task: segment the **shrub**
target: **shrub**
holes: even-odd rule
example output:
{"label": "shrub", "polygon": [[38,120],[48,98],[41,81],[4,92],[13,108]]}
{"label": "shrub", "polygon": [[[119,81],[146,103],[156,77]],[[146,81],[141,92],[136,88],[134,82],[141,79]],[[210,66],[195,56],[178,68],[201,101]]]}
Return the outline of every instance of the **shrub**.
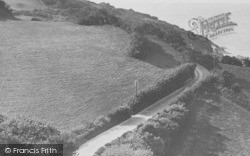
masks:
{"label": "shrub", "polygon": [[59,144],[63,144],[64,146],[64,153],[70,153],[76,149],[77,147],[75,143],[75,137],[73,134],[67,133],[63,133],[52,126],[36,121],[27,119],[23,117],[19,118],[9,119],[5,119],[1,124],[0,122],[0,139],[1,143],[8,144]]}
{"label": "shrub", "polygon": [[226,64],[238,66],[243,66],[242,61],[241,59],[235,57],[227,56],[223,56],[221,62],[221,63]]}
{"label": "shrub", "polygon": [[243,58],[243,63],[245,67],[250,67],[250,58]]}
{"label": "shrub", "polygon": [[89,11],[87,12],[85,11],[84,15],[82,15],[80,14],[79,24],[82,25],[90,26],[91,25],[116,25],[118,23],[118,19],[114,16],[109,14],[105,9],[89,9]]}
{"label": "shrub", "polygon": [[0,18],[1,16],[5,16],[8,15],[6,16],[12,15],[12,9],[10,7],[5,1],[1,0],[0,1]]}
{"label": "shrub", "polygon": [[110,117],[111,122],[115,123],[119,123],[125,120],[130,118],[131,117],[130,108],[127,106],[121,106],[119,107],[112,112],[108,114],[109,119]]}
{"label": "shrub", "polygon": [[24,143],[26,142],[35,143],[40,143],[48,141],[48,138],[51,136],[56,136],[60,135],[60,131],[56,130],[54,127],[38,122],[24,118],[19,118],[21,119],[10,119],[2,123],[1,126],[5,132],[15,137],[19,140]]}
{"label": "shrub", "polygon": [[147,46],[148,42],[146,38],[140,35],[136,34],[135,33],[132,37],[131,46],[130,46],[131,48],[128,54],[129,57],[132,57],[136,59],[143,60],[147,57]]}
{"label": "shrub", "polygon": [[32,19],[31,17],[31,21],[41,21],[41,19],[33,17]]}

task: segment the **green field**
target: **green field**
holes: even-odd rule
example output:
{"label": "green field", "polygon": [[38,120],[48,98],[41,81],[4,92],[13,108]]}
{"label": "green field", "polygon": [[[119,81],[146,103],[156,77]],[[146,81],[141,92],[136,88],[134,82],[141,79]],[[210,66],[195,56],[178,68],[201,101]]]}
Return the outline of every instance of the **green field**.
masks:
{"label": "green field", "polygon": [[250,99],[250,68],[246,67],[242,67],[230,65],[221,64],[222,68],[230,71],[236,76],[238,80],[237,80],[243,90],[243,91]]}
{"label": "green field", "polygon": [[53,124],[60,129],[71,129],[77,127],[102,115],[106,115],[109,111],[122,104],[131,96],[135,93],[134,81],[139,80],[140,89],[152,82],[164,74],[168,74],[169,70],[164,70],[143,62],[132,59],[125,56],[130,47],[130,36],[122,30],[112,27],[90,27],[78,26],[70,23],[56,22],[7,21],[0,22],[0,41],[0,88],[1,94],[0,101],[0,113],[10,116],[25,115],[32,118]]}

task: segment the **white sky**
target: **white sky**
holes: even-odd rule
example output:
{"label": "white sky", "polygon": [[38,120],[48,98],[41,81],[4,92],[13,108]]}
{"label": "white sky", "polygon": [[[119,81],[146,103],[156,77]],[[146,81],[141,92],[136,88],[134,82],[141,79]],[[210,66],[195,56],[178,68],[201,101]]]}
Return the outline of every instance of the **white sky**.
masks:
{"label": "white sky", "polygon": [[[250,1],[248,0],[127,0],[124,2],[129,3],[138,2],[142,2],[142,3],[146,1],[152,3],[250,3]],[[91,1],[100,2],[107,1],[107,0],[93,0]],[[108,0],[110,2],[116,3],[118,1],[116,0]]]}

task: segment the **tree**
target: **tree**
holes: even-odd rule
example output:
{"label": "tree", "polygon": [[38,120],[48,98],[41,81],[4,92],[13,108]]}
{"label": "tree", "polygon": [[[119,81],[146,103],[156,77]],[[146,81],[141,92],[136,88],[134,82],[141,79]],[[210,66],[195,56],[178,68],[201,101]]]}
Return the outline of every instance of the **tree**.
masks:
{"label": "tree", "polygon": [[10,7],[5,1],[1,0],[0,1],[0,15],[3,14],[7,15],[11,15],[12,13],[12,11]]}
{"label": "tree", "polygon": [[226,64],[238,66],[243,66],[242,61],[239,59],[235,57],[227,56],[223,56],[221,62],[221,63]]}
{"label": "tree", "polygon": [[250,67],[250,59],[248,58],[244,58],[243,61],[245,67]]}

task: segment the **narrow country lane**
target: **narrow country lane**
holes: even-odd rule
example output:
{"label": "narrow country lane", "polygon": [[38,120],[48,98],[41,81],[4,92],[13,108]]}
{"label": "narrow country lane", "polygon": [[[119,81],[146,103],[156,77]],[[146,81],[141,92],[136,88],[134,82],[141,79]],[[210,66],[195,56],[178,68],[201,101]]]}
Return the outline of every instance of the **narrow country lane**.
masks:
{"label": "narrow country lane", "polygon": [[126,132],[130,131],[136,128],[139,124],[143,123],[147,120],[163,110],[168,107],[172,100],[183,92],[188,88],[192,87],[194,85],[205,78],[208,74],[209,72],[203,67],[199,65],[198,65],[195,71],[195,78],[189,81],[181,88],[177,90],[171,94],[160,100],[153,105],[149,107],[137,114],[133,116],[129,119],[114,127],[108,130],[93,138],[87,142],[82,145],[76,153],[77,156],[93,156],[94,154],[99,148],[112,141],[119,137]]}

